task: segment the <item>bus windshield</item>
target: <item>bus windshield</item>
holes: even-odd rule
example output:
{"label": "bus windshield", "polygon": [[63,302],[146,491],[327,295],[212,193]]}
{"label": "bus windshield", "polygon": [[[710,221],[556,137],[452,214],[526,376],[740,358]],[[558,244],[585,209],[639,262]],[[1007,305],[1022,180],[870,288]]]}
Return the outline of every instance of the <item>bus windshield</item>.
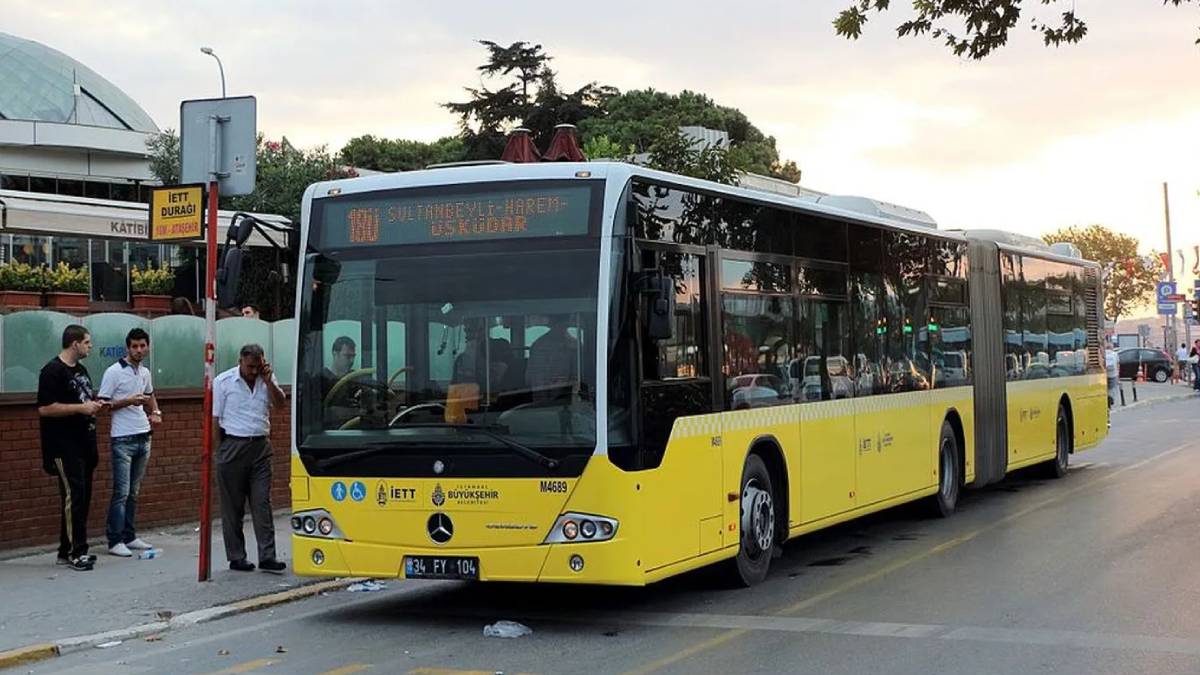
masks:
{"label": "bus windshield", "polygon": [[515,443],[550,458],[592,451],[596,441],[596,331],[599,248],[597,238],[574,237],[546,244],[535,241],[492,243],[483,248],[456,243],[413,249],[394,245],[318,249],[310,243],[300,318],[297,382],[297,441],[304,453],[326,460],[370,446],[394,446],[388,452],[402,453],[404,447],[445,450],[484,447],[494,453]]}

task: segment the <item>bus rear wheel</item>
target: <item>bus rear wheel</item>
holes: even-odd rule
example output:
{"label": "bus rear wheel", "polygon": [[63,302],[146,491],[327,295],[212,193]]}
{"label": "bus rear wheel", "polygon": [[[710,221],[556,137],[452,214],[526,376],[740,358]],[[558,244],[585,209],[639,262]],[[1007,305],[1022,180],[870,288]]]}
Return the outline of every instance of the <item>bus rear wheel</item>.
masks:
{"label": "bus rear wheel", "polygon": [[1069,422],[1064,407],[1060,404],[1057,414],[1055,432],[1056,453],[1055,458],[1045,464],[1044,473],[1048,478],[1058,479],[1063,477],[1068,473],[1069,457],[1072,442]]}
{"label": "bus rear wheel", "polygon": [[774,492],[770,474],[759,455],[749,454],[745,461],[741,480],[740,501],[740,541],[736,557],[728,563],[728,577],[735,585],[748,587],[758,584],[766,578],[777,539],[776,529],[777,515]]}
{"label": "bus rear wheel", "polygon": [[957,438],[950,424],[947,420],[942,425],[938,443],[939,453],[938,492],[929,498],[929,510],[933,516],[942,518],[951,516],[956,509],[962,485],[962,473]]}

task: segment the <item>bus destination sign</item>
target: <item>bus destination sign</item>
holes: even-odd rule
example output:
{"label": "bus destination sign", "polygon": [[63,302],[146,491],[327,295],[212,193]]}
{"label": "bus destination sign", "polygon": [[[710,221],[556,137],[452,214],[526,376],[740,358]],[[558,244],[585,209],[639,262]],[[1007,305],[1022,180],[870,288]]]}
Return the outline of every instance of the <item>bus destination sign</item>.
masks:
{"label": "bus destination sign", "polygon": [[334,200],[325,205],[323,243],[332,247],[431,243],[583,235],[588,233],[591,188],[586,186],[552,187],[470,192],[415,197],[385,196],[360,200]]}

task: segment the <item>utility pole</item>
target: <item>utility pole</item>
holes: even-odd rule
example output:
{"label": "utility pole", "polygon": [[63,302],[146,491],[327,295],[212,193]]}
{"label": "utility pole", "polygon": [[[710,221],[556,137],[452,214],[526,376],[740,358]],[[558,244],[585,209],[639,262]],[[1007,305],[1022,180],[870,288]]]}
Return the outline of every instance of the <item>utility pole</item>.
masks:
{"label": "utility pole", "polygon": [[[1168,183],[1164,181],[1163,186],[1164,210],[1167,249],[1166,264],[1167,277],[1169,282],[1174,283],[1173,262],[1168,191]],[[1164,351],[1171,354],[1174,350],[1173,346],[1175,339],[1176,332],[1175,325],[1175,314],[1165,316],[1164,329]]]}

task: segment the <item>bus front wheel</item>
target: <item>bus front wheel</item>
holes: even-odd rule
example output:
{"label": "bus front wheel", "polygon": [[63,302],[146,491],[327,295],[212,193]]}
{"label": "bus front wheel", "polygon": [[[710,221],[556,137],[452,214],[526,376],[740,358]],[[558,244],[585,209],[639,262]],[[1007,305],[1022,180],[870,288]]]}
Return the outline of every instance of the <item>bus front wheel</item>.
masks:
{"label": "bus front wheel", "polygon": [[939,517],[948,517],[955,511],[962,485],[960,459],[957,438],[950,424],[947,420],[942,425],[938,443],[939,455],[938,492],[930,498],[929,504],[932,515]]}
{"label": "bus front wheel", "polygon": [[766,578],[776,543],[776,514],[775,495],[770,475],[762,459],[757,454],[749,454],[745,460],[741,482],[740,499],[740,542],[736,557],[728,563],[730,580],[737,585],[747,587],[758,584]]}

